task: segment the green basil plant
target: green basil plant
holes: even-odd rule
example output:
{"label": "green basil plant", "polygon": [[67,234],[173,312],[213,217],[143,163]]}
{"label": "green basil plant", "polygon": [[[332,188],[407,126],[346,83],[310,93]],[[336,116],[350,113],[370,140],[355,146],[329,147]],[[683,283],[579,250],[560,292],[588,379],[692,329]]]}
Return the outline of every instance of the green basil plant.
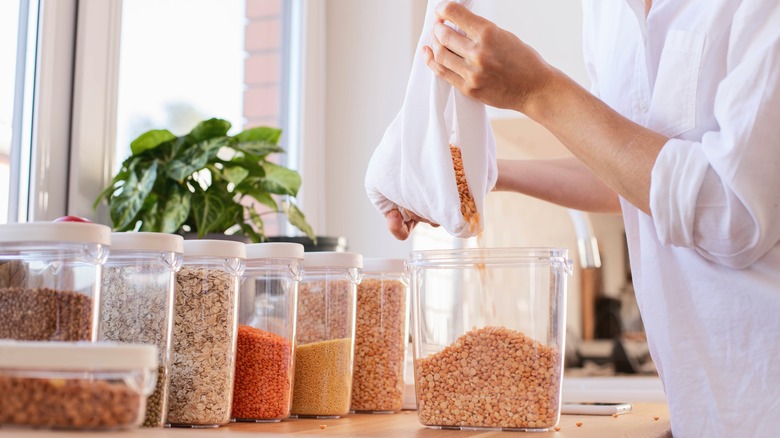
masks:
{"label": "green basil plant", "polygon": [[[210,119],[200,123],[186,135],[176,136],[167,130],[151,130],[142,134],[130,144],[132,155],[122,163],[121,168],[110,184],[99,196],[95,203],[96,208],[102,199],[108,203],[113,228],[117,231],[151,231],[169,233],[196,232],[200,238],[209,233],[243,234],[255,242],[263,241],[265,237],[262,215],[271,214],[286,214],[287,220],[314,241],[315,235],[300,209],[293,203],[301,185],[301,176],[295,171],[268,161],[268,155],[285,152],[278,144],[282,130],[268,127],[251,128],[232,136],[227,134],[232,125],[223,119]],[[257,209],[258,203],[268,207],[263,213]]]}

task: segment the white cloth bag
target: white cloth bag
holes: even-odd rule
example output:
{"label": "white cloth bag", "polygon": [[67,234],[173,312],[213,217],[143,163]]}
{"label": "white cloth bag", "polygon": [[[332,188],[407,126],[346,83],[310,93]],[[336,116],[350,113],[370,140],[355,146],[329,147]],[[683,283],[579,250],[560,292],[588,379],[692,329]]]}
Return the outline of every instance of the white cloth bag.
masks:
{"label": "white cloth bag", "polygon": [[[367,193],[371,201],[382,214],[399,207],[405,221],[410,219],[404,209],[441,226],[452,235],[459,237],[469,237],[479,234],[482,229],[485,197],[495,185],[497,174],[495,154],[495,141],[484,104],[463,95],[447,82],[437,76],[427,67],[421,50],[423,46],[433,46],[432,28],[437,19],[435,7],[444,0],[429,0],[425,23],[415,56],[403,106],[387,130],[369,162],[365,183]],[[460,147],[467,184],[476,204],[479,222],[477,227],[471,226],[463,217],[449,144]],[[465,7],[470,7],[474,0],[459,0]]]}

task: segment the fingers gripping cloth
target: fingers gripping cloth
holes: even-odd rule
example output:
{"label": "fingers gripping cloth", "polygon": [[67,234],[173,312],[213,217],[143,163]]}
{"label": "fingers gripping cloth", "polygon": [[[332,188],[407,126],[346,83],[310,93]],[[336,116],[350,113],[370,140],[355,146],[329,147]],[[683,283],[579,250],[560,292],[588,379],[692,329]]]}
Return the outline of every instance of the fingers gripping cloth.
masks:
{"label": "fingers gripping cloth", "polygon": [[[399,113],[387,129],[368,165],[365,184],[369,199],[382,214],[397,208],[407,221],[411,219],[408,210],[433,223],[439,224],[452,235],[465,238],[479,234],[482,230],[485,197],[494,187],[497,177],[494,137],[488,119],[485,105],[462,94],[446,81],[440,78],[427,67],[421,47],[431,46],[433,41],[432,30],[437,19],[434,8],[444,0],[429,0],[425,23],[418,45],[403,105]],[[470,7],[474,0],[459,0],[465,7]]]}

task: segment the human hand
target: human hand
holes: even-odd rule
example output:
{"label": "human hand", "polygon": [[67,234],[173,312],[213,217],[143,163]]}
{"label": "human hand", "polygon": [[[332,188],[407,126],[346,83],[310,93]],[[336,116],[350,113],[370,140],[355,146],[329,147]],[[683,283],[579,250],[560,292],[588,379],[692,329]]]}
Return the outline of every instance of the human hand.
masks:
{"label": "human hand", "polygon": [[[533,94],[544,88],[555,70],[541,58],[539,54],[511,33],[500,28],[493,23],[471,12],[461,5],[453,2],[444,2],[437,6],[436,13],[441,20],[434,25],[434,39],[432,47],[423,47],[427,65],[436,74],[454,86],[465,95],[479,100],[491,106],[522,111]],[[450,21],[466,33],[465,37],[443,23]]]}
{"label": "human hand", "polygon": [[412,218],[408,221],[404,221],[401,213],[397,208],[389,211],[385,214],[388,230],[399,240],[406,240],[410,235],[416,225],[421,222],[427,223],[437,228],[439,225],[426,220],[407,210],[403,210]]}

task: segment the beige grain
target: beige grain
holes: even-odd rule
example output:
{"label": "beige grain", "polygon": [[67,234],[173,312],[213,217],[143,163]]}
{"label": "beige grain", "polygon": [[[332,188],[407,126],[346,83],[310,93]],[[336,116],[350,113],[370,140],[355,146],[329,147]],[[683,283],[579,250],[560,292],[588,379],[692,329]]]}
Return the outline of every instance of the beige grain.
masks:
{"label": "beige grain", "polygon": [[516,429],[539,429],[553,427],[558,417],[561,362],[561,357],[558,350],[535,341],[519,332],[500,327],[486,327],[470,331],[442,350],[427,357],[417,360],[415,374],[419,420],[426,425],[483,427]]}

